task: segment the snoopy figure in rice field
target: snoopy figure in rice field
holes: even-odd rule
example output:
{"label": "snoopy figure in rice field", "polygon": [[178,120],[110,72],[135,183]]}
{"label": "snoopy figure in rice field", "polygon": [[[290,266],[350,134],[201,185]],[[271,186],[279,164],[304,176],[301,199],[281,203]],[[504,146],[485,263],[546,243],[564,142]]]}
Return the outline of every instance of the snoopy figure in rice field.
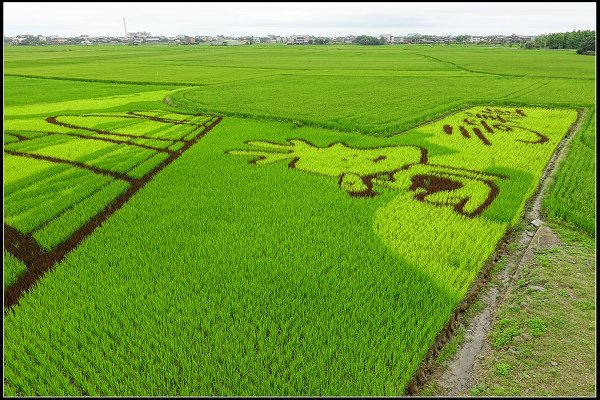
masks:
{"label": "snoopy figure in rice field", "polygon": [[453,208],[456,213],[468,217],[474,217],[482,213],[491,203],[499,192],[496,181],[505,177],[471,170],[428,163],[428,149],[412,145],[402,145],[368,148],[356,148],[340,142],[331,144],[325,147],[318,147],[303,139],[289,139],[286,145],[264,141],[246,141],[254,150],[228,150],[227,154],[247,156],[254,156],[250,164],[267,164],[289,160],[288,168],[337,178],[340,188],[353,197],[371,197],[377,195],[376,188],[386,188],[394,190],[408,190],[414,192],[414,199],[436,206],[447,206]]}

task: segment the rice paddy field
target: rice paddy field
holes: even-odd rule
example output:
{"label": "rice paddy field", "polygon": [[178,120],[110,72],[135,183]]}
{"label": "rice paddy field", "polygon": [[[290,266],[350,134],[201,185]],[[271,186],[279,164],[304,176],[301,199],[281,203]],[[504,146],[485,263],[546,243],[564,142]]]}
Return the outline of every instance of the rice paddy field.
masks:
{"label": "rice paddy field", "polygon": [[402,395],[440,333],[504,238],[519,221],[553,153],[571,137],[569,147],[543,202],[545,216],[570,224],[579,234],[595,237],[595,58],[562,51],[446,46],[290,46],[260,45],[233,47],[189,46],[103,46],[4,47],[4,394],[13,396],[150,395]]}

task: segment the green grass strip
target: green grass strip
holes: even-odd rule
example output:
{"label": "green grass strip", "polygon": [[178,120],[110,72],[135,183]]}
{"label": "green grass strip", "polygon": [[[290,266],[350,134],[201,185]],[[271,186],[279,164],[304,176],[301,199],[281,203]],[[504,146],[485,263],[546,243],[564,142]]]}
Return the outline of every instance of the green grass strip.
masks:
{"label": "green grass strip", "polygon": [[581,130],[574,137],[567,154],[551,184],[549,193],[544,199],[542,204],[550,217],[561,219],[578,227],[593,237],[595,236],[595,224],[596,220],[595,213],[596,161],[594,111],[588,114]]}
{"label": "green grass strip", "polygon": [[33,236],[44,249],[50,250],[65,240],[92,217],[102,210],[118,196],[127,189],[129,185],[125,182],[121,181],[115,181],[110,183],[65,213],[40,230],[33,233]]}
{"label": "green grass strip", "polygon": [[26,267],[21,261],[16,258],[11,254],[5,251],[4,254],[4,287],[5,289],[14,283],[21,274],[26,271]]}
{"label": "green grass strip", "polygon": [[153,169],[166,159],[169,155],[165,153],[159,153],[151,157],[147,160],[138,165],[137,167],[132,170],[128,172],[128,175],[134,178],[140,178]]}

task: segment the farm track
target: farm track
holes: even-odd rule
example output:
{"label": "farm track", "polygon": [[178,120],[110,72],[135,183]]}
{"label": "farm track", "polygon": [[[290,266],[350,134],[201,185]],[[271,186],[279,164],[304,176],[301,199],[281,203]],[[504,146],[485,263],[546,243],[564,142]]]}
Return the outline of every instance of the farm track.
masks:
{"label": "farm track", "polygon": [[541,88],[547,85],[549,82],[545,81],[547,82],[536,82],[523,88],[518,89],[505,95],[503,98],[507,99],[511,96],[518,94],[522,95],[523,94],[532,92]]}
{"label": "farm track", "polygon": [[[457,395],[461,389],[464,389],[477,371],[479,352],[485,349],[485,338],[490,328],[495,309],[510,288],[533,244],[539,245],[539,234],[543,228],[548,229],[542,225],[531,238],[527,234],[517,238],[518,233],[513,230],[508,231],[501,240],[493,253],[483,267],[464,298],[454,311],[448,322],[438,335],[421,364],[409,382],[405,391],[406,395],[417,395],[419,391],[436,372],[434,368],[435,357],[440,353],[444,344],[448,342],[452,337],[459,325],[465,322],[463,316],[471,304],[475,302],[481,290],[490,279],[492,269],[501,258],[509,253],[507,249],[509,243],[517,239],[526,247],[519,259],[519,263],[509,276],[507,268],[502,272],[505,289],[500,293],[497,287],[492,287],[485,295],[486,308],[472,320],[474,328],[470,334],[465,334],[465,345],[461,346],[454,358],[455,362],[452,369],[445,374],[445,382],[452,387],[446,395]],[[521,216],[521,220],[541,219],[541,202],[551,178],[557,171],[559,163],[565,155],[570,143],[581,126],[585,116],[585,110],[578,109],[578,115],[576,120],[570,127],[545,167],[541,178],[535,191],[529,199]],[[549,237],[548,233],[544,231],[543,235]],[[534,242],[533,238],[538,238],[538,242]]]}
{"label": "farm track", "polygon": [[223,118],[218,116],[199,126],[200,132],[193,138],[188,141],[184,141],[183,147],[177,151],[172,153],[156,167],[140,179],[132,178],[126,175],[103,170],[80,163],[31,154],[5,150],[6,153],[18,156],[22,156],[71,165],[89,170],[94,173],[108,175],[116,179],[122,179],[130,183],[130,187],[101,212],[97,214],[77,230],[65,241],[60,244],[53,250],[49,252],[44,252],[35,240],[31,234],[24,235],[4,223],[4,248],[19,259],[26,265],[27,269],[13,284],[4,291],[4,308],[5,312],[18,302],[22,295],[30,289],[41,277],[75,248],[100,225],[119,209],[136,193],[141,189],[159,172],[174,161],[215,127]]}

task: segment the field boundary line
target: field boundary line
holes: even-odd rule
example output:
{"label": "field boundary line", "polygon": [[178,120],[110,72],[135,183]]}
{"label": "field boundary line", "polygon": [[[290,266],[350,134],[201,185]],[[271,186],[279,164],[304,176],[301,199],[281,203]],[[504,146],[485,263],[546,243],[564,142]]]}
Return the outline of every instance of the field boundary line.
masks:
{"label": "field boundary line", "polygon": [[538,75],[516,74],[496,73],[492,72],[480,71],[467,68],[453,62],[444,60],[431,56],[413,52],[411,53],[414,54],[452,65],[459,69],[469,72],[474,73],[496,76],[506,77],[529,78],[537,78],[560,79],[583,80],[590,80],[594,81],[596,79],[594,78],[566,77],[562,76],[552,76]]}
{"label": "field boundary line", "polygon": [[520,94],[520,95],[532,92],[541,88],[549,84],[549,82],[545,81],[547,82],[541,81],[543,82],[535,82],[530,85],[523,88],[518,89],[503,96],[503,98],[507,98],[516,94]]}
{"label": "field boundary line", "polygon": [[[503,97],[493,100],[484,101],[480,100],[469,101],[465,103],[461,102],[455,102],[451,104],[456,104],[453,108],[441,111],[441,114],[436,114],[428,119],[417,122],[416,124],[398,131],[393,131],[394,128],[373,128],[373,130],[368,130],[364,126],[354,129],[330,125],[326,123],[298,118],[286,117],[268,114],[253,114],[250,112],[226,110],[220,107],[212,107],[202,104],[195,103],[186,97],[185,92],[194,88],[182,88],[171,93],[163,98],[163,103],[175,109],[183,110],[196,113],[216,114],[229,117],[277,122],[294,124],[300,127],[304,126],[330,130],[339,133],[354,133],[376,138],[389,138],[399,134],[408,132],[419,127],[438,120],[453,113],[472,107],[486,105],[486,106],[517,107],[535,107],[555,109],[564,108],[572,108],[575,106],[564,103],[549,104],[545,103],[534,103],[522,101],[508,101]],[[595,107],[595,104],[581,104],[577,107]]]}
{"label": "field boundary line", "polygon": [[[41,133],[47,136],[54,136],[58,135],[65,136],[72,136],[81,139],[88,140],[86,139],[106,142],[121,145],[125,145],[143,148],[154,151],[159,152],[167,153],[171,153],[174,151],[167,148],[163,148],[155,147],[143,144],[125,140],[121,141],[105,137],[92,135],[85,135],[74,133],[66,133],[46,131],[38,131],[28,130],[24,132],[30,132]],[[23,132],[23,130],[5,130],[5,133],[18,137],[19,141],[23,141],[32,140],[36,138],[27,138],[19,134],[18,132]],[[140,138],[143,139],[150,139],[145,137]]]}
{"label": "field boundary line", "polygon": [[132,184],[134,179],[123,173],[107,170],[85,164],[77,161],[69,160],[38,154],[4,149],[5,153],[18,157],[29,158],[51,162],[57,164],[64,164],[89,171],[98,175],[105,175],[117,180],[122,180]]}
{"label": "field boundary line", "polygon": [[9,76],[26,78],[54,80],[77,81],[82,82],[105,83],[116,84],[131,85],[154,86],[181,86],[190,87],[209,86],[210,84],[179,82],[161,82],[139,81],[127,81],[104,79],[88,78],[66,77],[59,77],[45,76],[21,74],[9,73],[4,73],[4,76]]}

